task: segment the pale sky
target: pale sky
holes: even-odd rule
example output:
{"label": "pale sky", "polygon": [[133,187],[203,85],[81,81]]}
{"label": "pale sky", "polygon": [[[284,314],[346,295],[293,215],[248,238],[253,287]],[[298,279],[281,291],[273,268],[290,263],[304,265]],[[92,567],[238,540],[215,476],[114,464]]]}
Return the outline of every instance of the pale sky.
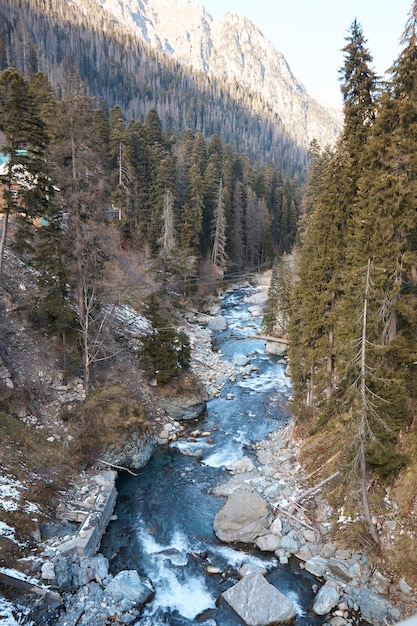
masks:
{"label": "pale sky", "polygon": [[372,68],[382,77],[398,56],[401,49],[399,43],[413,3],[412,0],[189,0],[204,5],[207,11],[214,17],[221,17],[228,12],[234,12],[249,18],[285,57],[293,73],[304,85],[309,93],[321,103],[328,106],[341,106],[342,100],[340,91],[339,70],[342,66],[344,56],[341,50],[344,46],[351,25],[355,17],[362,26],[368,49],[373,58]]}

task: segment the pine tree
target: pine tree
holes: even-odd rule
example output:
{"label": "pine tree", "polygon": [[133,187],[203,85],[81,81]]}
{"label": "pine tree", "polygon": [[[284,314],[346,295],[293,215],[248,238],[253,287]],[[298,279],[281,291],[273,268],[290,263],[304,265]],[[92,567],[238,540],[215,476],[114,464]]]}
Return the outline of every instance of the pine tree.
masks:
{"label": "pine tree", "polygon": [[35,101],[32,97],[27,83],[16,70],[10,68],[0,73],[0,129],[4,132],[7,144],[0,149],[8,155],[7,171],[3,179],[5,186],[3,194],[4,204],[4,215],[2,232],[0,240],[0,277],[2,272],[4,252],[10,217],[15,218],[17,228],[14,240],[15,247],[22,254],[30,252],[33,238],[33,220],[42,216],[47,210],[48,200],[53,194],[46,157],[48,138],[46,128]]}
{"label": "pine tree", "polygon": [[344,67],[340,70],[344,108],[344,121],[343,140],[347,145],[350,154],[356,162],[360,157],[361,149],[365,142],[369,132],[369,127],[375,119],[375,96],[378,80],[377,76],[370,66],[373,59],[367,48],[362,28],[355,18],[351,26],[350,34],[346,39],[347,43],[343,50],[345,54]]}
{"label": "pine tree", "polygon": [[288,260],[284,255],[274,264],[271,275],[271,280],[263,313],[262,323],[262,327],[266,335],[283,337],[287,335],[289,326],[292,284],[291,268]]}
{"label": "pine tree", "polygon": [[68,90],[57,112],[58,116],[55,127],[55,139],[53,147],[53,156],[57,167],[55,175],[60,192],[60,198],[65,208],[65,236],[63,240],[65,260],[68,273],[68,280],[75,294],[82,358],[82,365],[85,391],[89,389],[92,364],[97,360],[101,348],[99,334],[102,327],[103,312],[100,305],[105,263],[110,255],[112,236],[106,218],[106,209],[110,204],[110,194],[107,186],[108,174],[106,167],[107,147],[103,142],[96,130],[95,123],[96,117],[91,107],[91,101],[83,92],[82,86],[76,76],[70,73],[67,83]]}
{"label": "pine tree", "polygon": [[235,265],[238,270],[242,270],[244,263],[244,244],[245,222],[244,200],[243,198],[244,192],[243,185],[240,181],[236,181],[234,188],[232,203],[232,226],[231,230],[232,246],[232,258]]}
{"label": "pine tree", "polygon": [[148,298],[146,315],[151,325],[151,330],[141,341],[141,348],[138,354],[139,359],[146,372],[149,379],[153,379],[160,383],[166,383],[173,378],[188,368],[190,360],[190,347],[188,337],[182,332],[177,332],[173,327],[166,316],[161,313],[161,302],[154,293]]}
{"label": "pine tree", "polygon": [[131,156],[129,151],[128,138],[128,133],[125,127],[125,121],[120,107],[116,106],[110,111],[109,122],[110,131],[109,134],[109,148],[112,167],[112,181],[114,186],[113,199],[113,204],[118,210],[118,218],[120,222],[127,223],[129,218],[132,214],[133,194],[133,175],[131,165]]}
{"label": "pine tree", "polygon": [[164,196],[162,216],[163,225],[162,226],[162,235],[160,241],[161,248],[159,253],[161,258],[165,264],[172,262],[177,246],[176,233],[174,219],[174,199],[171,190],[166,188]]}
{"label": "pine tree", "polygon": [[319,406],[322,402],[331,398],[334,382],[335,352],[334,341],[342,286],[341,279],[344,269],[346,251],[345,247],[346,213],[345,198],[350,192],[344,193],[343,182],[349,186],[350,182],[339,176],[345,167],[343,154],[336,154],[329,162],[320,182],[312,191],[314,198],[314,208],[309,218],[299,255],[298,282],[295,283],[291,306],[292,316],[290,327],[290,348],[289,352],[293,377],[297,393],[297,402],[301,399],[301,404],[305,403],[311,407]]}

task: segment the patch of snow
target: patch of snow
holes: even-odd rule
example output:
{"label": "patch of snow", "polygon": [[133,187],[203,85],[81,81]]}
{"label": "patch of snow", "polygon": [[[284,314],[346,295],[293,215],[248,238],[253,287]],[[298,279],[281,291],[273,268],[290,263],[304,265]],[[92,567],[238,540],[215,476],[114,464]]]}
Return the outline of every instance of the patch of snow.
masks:
{"label": "patch of snow", "polygon": [[18,502],[20,495],[18,490],[11,486],[0,486],[0,505],[4,510],[9,512],[17,510],[18,506]]}
{"label": "patch of snow", "polygon": [[37,585],[39,585],[39,581],[36,579],[32,577],[30,577],[23,573],[17,570],[10,568],[0,567],[0,572],[4,574],[12,577],[26,582],[30,584]]}
{"label": "patch of snow", "polygon": [[[0,476],[0,507],[7,512],[18,510],[21,491],[28,489],[22,483],[8,476]],[[39,507],[35,504],[25,500],[24,511],[31,513],[39,513]]]}
{"label": "patch of snow", "polygon": [[27,501],[26,500],[23,509],[25,512],[30,513],[40,513],[40,510],[37,504]]}
{"label": "patch of snow", "polygon": [[2,536],[10,540],[20,546],[24,546],[21,544],[16,540],[15,535],[15,530],[7,524],[3,522],[0,519],[0,536]]}
{"label": "patch of snow", "polygon": [[32,621],[28,622],[25,619],[23,610],[21,610],[0,595],[0,622],[1,626],[18,626],[24,624],[27,626],[33,626],[34,623]]}

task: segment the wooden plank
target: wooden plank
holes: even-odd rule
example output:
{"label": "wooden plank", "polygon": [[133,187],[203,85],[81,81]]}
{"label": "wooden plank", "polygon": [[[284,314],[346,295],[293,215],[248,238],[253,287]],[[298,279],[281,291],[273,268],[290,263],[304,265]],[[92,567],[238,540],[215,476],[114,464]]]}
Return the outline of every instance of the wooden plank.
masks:
{"label": "wooden plank", "polygon": [[48,601],[61,603],[62,599],[59,593],[48,588],[12,575],[9,573],[2,572],[0,569],[0,583],[2,583],[17,589],[22,592],[27,593],[34,593],[38,596],[43,596]]}

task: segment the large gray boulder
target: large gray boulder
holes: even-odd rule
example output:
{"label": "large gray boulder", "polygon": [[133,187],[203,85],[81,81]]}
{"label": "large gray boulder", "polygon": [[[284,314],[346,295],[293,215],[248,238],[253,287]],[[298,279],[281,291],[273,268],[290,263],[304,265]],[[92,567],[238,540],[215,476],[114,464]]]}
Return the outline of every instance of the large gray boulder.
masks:
{"label": "large gray boulder", "polygon": [[293,603],[275,587],[266,581],[266,580],[260,573],[254,573],[243,577],[237,584],[225,591],[222,595],[225,600],[230,606],[248,626],[265,626],[288,622],[294,618],[295,614]]}
{"label": "large gray boulder", "polygon": [[227,329],[227,322],[226,318],[220,315],[219,316],[213,317],[208,321],[207,328],[212,331],[223,331]]}
{"label": "large gray boulder", "polygon": [[326,583],[326,584],[322,586],[316,596],[313,607],[313,611],[318,615],[326,615],[337,605],[339,601],[340,595],[339,591],[337,587],[330,583]]}
{"label": "large gray boulder", "polygon": [[175,394],[170,395],[160,389],[157,396],[158,402],[170,418],[177,421],[197,419],[206,409],[206,403],[210,399],[206,389],[202,383],[198,381],[194,381],[192,388],[188,387],[183,393],[179,393],[177,389]]}
{"label": "large gray boulder", "polygon": [[320,556],[315,556],[305,561],[305,568],[308,572],[317,577],[323,577],[326,571],[328,563],[328,560]]}
{"label": "large gray boulder", "polygon": [[130,608],[141,606],[150,600],[154,595],[154,589],[149,581],[140,578],[136,570],[123,570],[112,579],[105,589],[105,593],[107,597],[115,602],[122,603],[125,611],[132,609]]}
{"label": "large gray boulder", "polygon": [[371,624],[378,626],[382,626],[388,623],[395,624],[399,622],[401,618],[401,613],[399,609],[393,605],[384,597],[366,588],[359,588],[355,586],[348,586],[345,591],[360,607],[362,618]]}
{"label": "large gray boulder", "polygon": [[100,458],[107,463],[116,466],[127,468],[133,470],[139,469],[145,466],[152,456],[155,448],[156,441],[154,433],[150,429],[138,430],[134,431],[127,431],[125,435],[118,441],[117,445],[110,446],[102,453]]}
{"label": "large gray boulder", "polygon": [[214,532],[221,541],[228,542],[232,542],[253,543],[256,538],[264,531],[269,528],[271,517],[271,512],[268,504],[256,491],[240,488],[233,492],[217,514],[214,521]]}

